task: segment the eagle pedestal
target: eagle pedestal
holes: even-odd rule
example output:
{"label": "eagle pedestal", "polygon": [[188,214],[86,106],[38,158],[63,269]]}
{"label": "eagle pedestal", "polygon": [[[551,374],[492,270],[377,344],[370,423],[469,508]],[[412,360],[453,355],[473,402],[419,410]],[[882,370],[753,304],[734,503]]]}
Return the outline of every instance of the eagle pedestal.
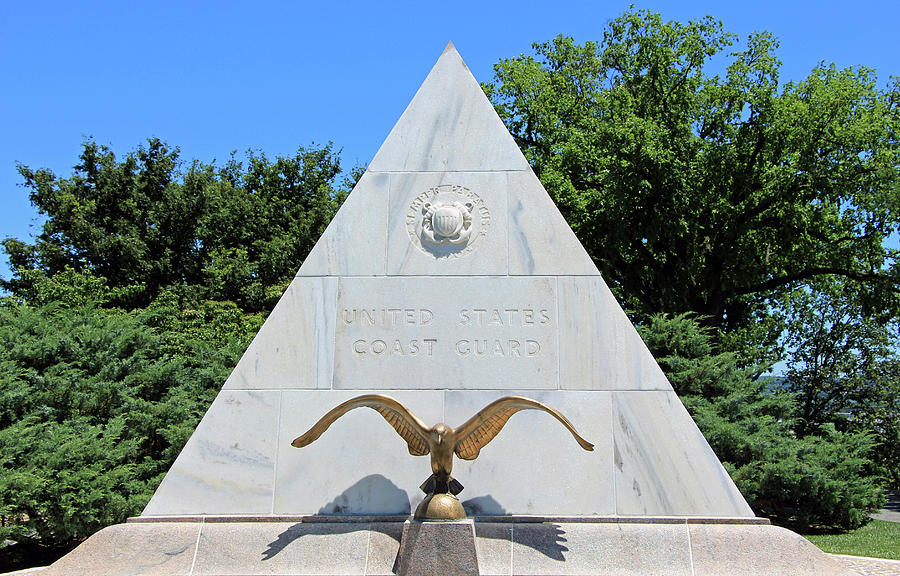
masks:
{"label": "eagle pedestal", "polygon": [[[438,574],[445,575],[476,576],[480,574],[475,542],[475,535],[473,519],[454,521],[408,521],[404,524],[397,562],[397,576],[430,575]],[[427,498],[446,496],[456,500],[452,494],[435,494]]]}

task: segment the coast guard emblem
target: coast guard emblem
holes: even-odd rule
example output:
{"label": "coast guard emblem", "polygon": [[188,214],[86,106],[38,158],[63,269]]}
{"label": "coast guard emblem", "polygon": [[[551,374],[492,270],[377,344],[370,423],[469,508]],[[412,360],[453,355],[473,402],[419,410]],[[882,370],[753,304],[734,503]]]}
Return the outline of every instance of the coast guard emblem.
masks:
{"label": "coast guard emblem", "polygon": [[419,249],[437,258],[448,258],[459,257],[471,252],[489,231],[491,221],[489,212],[482,199],[476,194],[467,188],[455,185],[442,185],[426,190],[412,201],[406,218],[407,230],[411,240]]}

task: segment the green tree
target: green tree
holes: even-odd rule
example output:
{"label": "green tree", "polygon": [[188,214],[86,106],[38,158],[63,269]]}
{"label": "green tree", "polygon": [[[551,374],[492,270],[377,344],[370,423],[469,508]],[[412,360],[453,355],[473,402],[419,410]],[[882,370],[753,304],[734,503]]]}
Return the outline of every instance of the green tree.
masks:
{"label": "green tree", "polygon": [[893,364],[892,371],[894,384],[886,393],[882,393],[881,400],[877,405],[858,415],[855,421],[858,428],[870,430],[875,434],[878,444],[874,457],[881,470],[883,475],[889,479],[894,489],[900,489],[900,388],[897,384],[900,380],[900,366]]}
{"label": "green tree", "polygon": [[897,386],[897,366],[900,361],[896,347],[900,318],[888,316],[865,321],[867,314],[861,309],[860,298],[846,282],[819,282],[817,291],[801,290],[790,297],[791,312],[785,337],[788,363],[785,375],[785,388],[797,394],[799,414],[798,432],[804,435],[829,422],[849,421],[882,405]]}
{"label": "green tree", "polygon": [[205,302],[190,304],[171,290],[165,290],[146,308],[129,311],[102,305],[117,296],[102,277],[66,268],[52,277],[35,280],[34,302],[25,303],[9,296],[0,303],[0,473],[0,537],[22,541],[36,538],[47,545],[87,536],[102,527],[140,512],[175,458],[262,322],[261,314],[244,314],[232,303]]}
{"label": "green tree", "polygon": [[868,431],[878,443],[874,458],[881,464],[882,473],[900,486],[900,454],[897,443],[900,420],[900,358],[897,347],[900,318],[893,316],[866,318],[867,314],[861,307],[861,298],[853,292],[856,287],[846,282],[834,281],[829,283],[818,282],[816,292],[802,290],[791,296],[789,321],[785,337],[787,368],[782,386],[794,393],[797,401],[796,433],[802,436],[818,433],[823,427],[834,425],[845,431]]}
{"label": "green tree", "polygon": [[840,431],[830,424],[823,425],[819,435],[798,436],[795,432],[798,406],[794,394],[781,390],[772,379],[757,379],[758,367],[742,367],[734,352],[715,352],[710,331],[688,315],[669,317],[658,313],[639,329],[642,336],[660,363],[674,388],[714,450],[755,512],[780,524],[801,528],[853,529],[867,522],[870,511],[883,502],[879,479],[875,471],[875,440],[869,432]]}
{"label": "green tree", "polygon": [[[776,42],[767,32],[750,35],[744,47],[727,53],[736,39],[711,17],[686,23],[664,22],[659,14],[632,9],[609,24],[601,42],[579,45],[566,36],[534,45],[535,55],[501,60],[495,67],[495,82],[484,86],[504,121],[616,294],[641,317],[658,312],[695,312],[710,326],[746,331],[741,338],[773,345],[784,327],[779,312],[784,296],[827,275],[867,286],[865,310],[898,312],[898,252],[884,243],[900,223],[900,147],[898,143],[900,89],[896,82],[886,89],[877,88],[875,71],[818,65],[804,81],[780,84]],[[706,71],[714,57],[728,59],[724,73],[714,75]]]}
{"label": "green tree", "polygon": [[340,162],[331,146],[300,148],[296,155],[269,160],[264,154],[249,153],[245,165],[233,156],[222,169],[195,161],[184,170],[177,150],[153,138],[120,161],[108,147],[85,141],[79,162],[70,178],[61,178],[48,171],[18,166],[33,203],[47,219],[33,246],[9,237],[3,242],[15,275],[2,286],[18,296],[28,296],[35,270],[49,277],[68,267],[106,278],[110,287],[126,289],[117,293],[116,303],[129,307],[145,306],[167,286],[191,290],[197,297],[234,301],[247,310],[269,309],[331,218],[345,196],[349,181],[339,182]]}

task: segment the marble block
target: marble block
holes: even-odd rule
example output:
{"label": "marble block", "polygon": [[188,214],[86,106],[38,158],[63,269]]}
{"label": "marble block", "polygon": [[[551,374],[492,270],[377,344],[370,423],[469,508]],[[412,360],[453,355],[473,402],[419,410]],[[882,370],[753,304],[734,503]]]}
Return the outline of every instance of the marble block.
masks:
{"label": "marble block", "polygon": [[560,388],[578,390],[673,390],[666,377],[601,277],[560,277],[558,284],[561,323],[559,329],[560,373]]}
{"label": "marble block", "polygon": [[157,523],[143,525],[121,524],[108,527],[94,534],[74,550],[40,572],[41,576],[70,576],[74,575],[93,576],[185,576],[190,575],[200,528],[198,523]]}
{"label": "marble block", "polygon": [[534,173],[529,169],[524,171],[508,173],[508,244],[509,250],[508,269],[509,275],[547,275],[598,276],[599,272],[591,259]]}
{"label": "marble block", "polygon": [[369,542],[366,569],[366,574],[374,576],[395,576],[400,543],[402,536],[403,522],[372,522],[369,528]]}
{"label": "marble block", "polygon": [[390,175],[366,171],[360,179],[326,229],[304,261],[298,272],[300,276],[363,275],[385,275],[388,204]]}
{"label": "marble block", "polygon": [[514,523],[510,522],[499,523],[489,522],[475,522],[475,542],[480,571],[482,575],[511,575],[511,563],[513,552],[513,541]]}
{"label": "marble block", "polygon": [[647,525],[608,523],[552,523],[526,524],[514,525],[511,574],[527,575],[693,576],[687,531],[684,525],[655,525],[649,529]]}
{"label": "marble block", "polygon": [[334,348],[335,310],[337,295],[338,279],[333,277],[297,277],[291,282],[267,320],[226,381],[223,390],[255,390],[321,388],[331,388]]}
{"label": "marble block", "polygon": [[482,90],[450,42],[430,72],[405,111],[369,165],[369,170],[378,172],[393,171],[458,171],[523,170],[529,168],[527,162]]}
{"label": "marble block", "polygon": [[[387,247],[387,275],[507,275],[507,221],[508,179],[506,172],[402,172],[391,175]],[[429,216],[428,208],[437,205],[455,206],[453,214],[465,214],[470,219],[460,230],[459,234],[433,235],[430,240],[425,233],[430,224],[433,233],[437,220],[434,215]]]}
{"label": "marble block", "polygon": [[558,364],[556,279],[551,277],[456,277],[450,278],[415,277],[411,278],[340,278],[337,303],[337,324],[334,341],[334,389],[453,389],[556,388]]}
{"label": "marble block", "polygon": [[368,554],[369,525],[272,522],[248,523],[225,523],[204,523],[201,532],[192,576],[216,576],[258,574],[292,575],[296,574],[319,575],[365,574]]}
{"label": "marble block", "polygon": [[274,391],[226,391],[219,394],[143,511],[148,516],[194,514],[271,514],[274,488],[276,439],[281,393]]}
{"label": "marble block", "polygon": [[[304,433],[334,406],[368,391],[293,391],[284,393],[277,452],[278,463],[275,483],[274,514],[324,514],[409,515],[425,496],[417,487],[431,475],[430,458],[410,456],[405,442],[379,413],[369,408],[358,408],[347,413],[338,420],[311,445],[299,449],[290,445],[293,439]],[[444,415],[444,399],[441,391],[391,391],[390,395],[404,404],[421,419],[432,424],[441,421]]]}
{"label": "marble block", "polygon": [[475,461],[455,460],[453,474],[466,488],[458,497],[470,515],[485,516],[516,514],[555,515],[611,515],[615,513],[615,490],[613,478],[613,453],[610,435],[612,413],[610,393],[554,391],[505,390],[501,391],[447,391],[445,407],[447,424],[458,427],[491,402],[505,395],[520,395],[532,398],[555,408],[570,421],[582,437],[595,445],[592,453],[582,449],[563,425],[550,415],[538,410],[523,410],[513,415],[495,438],[482,451]]}
{"label": "marble block", "polygon": [[774,576],[805,575],[830,576],[845,576],[848,572],[845,565],[833,556],[825,554],[809,541],[797,534],[786,529],[774,526],[744,526],[705,524],[691,524],[689,528],[694,576],[715,576],[723,574],[734,576],[748,576],[762,574]]}
{"label": "marble block", "polygon": [[612,393],[612,411],[617,513],[623,515],[666,516],[699,516],[750,517],[754,514],[674,392],[633,391]]}
{"label": "marble block", "polygon": [[507,523],[476,523],[476,545],[482,575],[654,575],[719,576],[723,575],[828,576],[849,573],[839,560],[823,552],[798,535],[785,529],[767,525],[653,522],[541,522],[514,521]]}

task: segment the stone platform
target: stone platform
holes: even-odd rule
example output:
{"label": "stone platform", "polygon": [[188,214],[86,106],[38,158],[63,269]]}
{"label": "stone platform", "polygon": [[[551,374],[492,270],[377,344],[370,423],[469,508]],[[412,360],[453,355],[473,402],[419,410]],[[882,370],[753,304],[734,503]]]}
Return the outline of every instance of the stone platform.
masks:
{"label": "stone platform", "polygon": [[[382,575],[428,573],[416,568],[423,554],[427,558],[433,537],[442,530],[459,539],[461,523],[420,523],[404,517],[178,517],[148,520],[140,518],[101,530],[73,552],[41,572],[41,576],[158,575],[162,576],[239,575],[363,574]],[[846,564],[821,551],[799,535],[756,518],[592,517],[478,517],[464,521],[474,533],[475,560],[466,557],[460,573],[472,574],[473,565],[480,575],[538,574],[683,575],[687,576],[777,574],[828,576],[848,573]],[[413,533],[420,540],[418,546],[408,541]]]}

